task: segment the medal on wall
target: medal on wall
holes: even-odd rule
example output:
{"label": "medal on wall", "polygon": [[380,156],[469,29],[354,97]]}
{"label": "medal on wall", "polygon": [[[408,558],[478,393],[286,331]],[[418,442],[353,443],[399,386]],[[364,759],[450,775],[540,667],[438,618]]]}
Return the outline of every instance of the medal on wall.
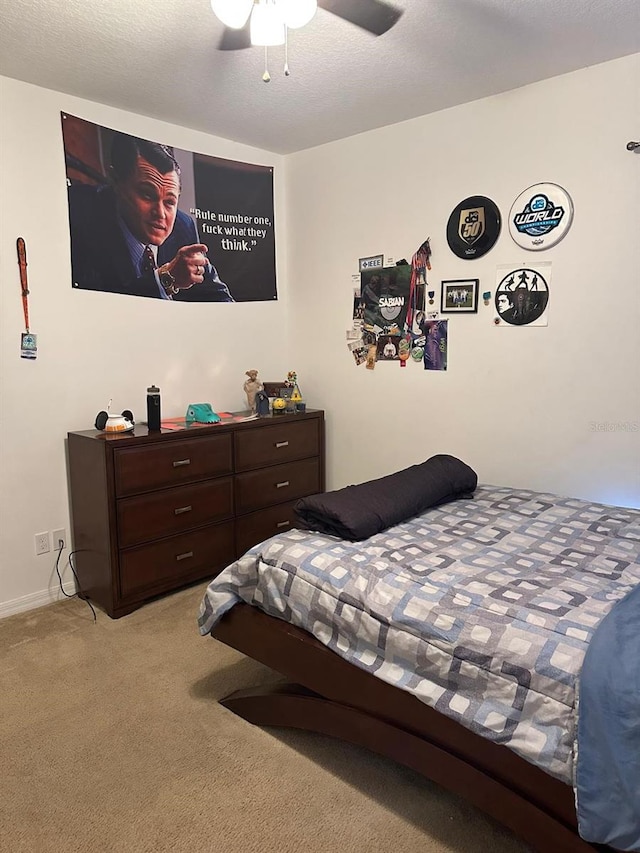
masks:
{"label": "medal on wall", "polygon": [[465,259],[475,259],[483,256],[494,246],[500,233],[501,223],[500,213],[495,203],[489,198],[482,196],[473,196],[465,199],[456,206],[449,217],[446,231],[448,244],[452,251],[459,257]]}
{"label": "medal on wall", "polygon": [[558,243],[565,235],[571,226],[573,217],[573,204],[570,196],[560,185],[549,183],[538,183],[521,192],[512,205],[508,220],[510,236],[522,248],[533,251],[547,249]]}

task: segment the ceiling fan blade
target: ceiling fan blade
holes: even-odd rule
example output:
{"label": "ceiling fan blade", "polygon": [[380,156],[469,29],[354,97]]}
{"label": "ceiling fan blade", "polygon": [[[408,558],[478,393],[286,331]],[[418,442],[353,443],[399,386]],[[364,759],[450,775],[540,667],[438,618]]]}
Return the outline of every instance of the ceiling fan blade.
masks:
{"label": "ceiling fan blade", "polygon": [[402,15],[403,11],[382,0],[318,0],[319,7],[377,36],[382,35],[394,26]]}
{"label": "ceiling fan blade", "polygon": [[218,50],[226,51],[239,50],[245,49],[251,47],[249,25],[248,23],[241,29],[233,29],[225,27],[218,45]]}

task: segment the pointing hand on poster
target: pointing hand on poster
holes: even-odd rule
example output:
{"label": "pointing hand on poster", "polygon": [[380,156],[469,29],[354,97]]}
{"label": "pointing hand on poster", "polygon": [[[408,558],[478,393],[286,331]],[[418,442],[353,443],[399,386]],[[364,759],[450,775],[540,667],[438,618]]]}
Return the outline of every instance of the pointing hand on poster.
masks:
{"label": "pointing hand on poster", "polygon": [[204,280],[204,275],[210,264],[205,253],[209,250],[205,244],[193,244],[179,249],[173,259],[159,268],[158,272],[161,277],[169,273],[173,279],[173,286],[179,290],[191,288],[194,284],[201,284]]}

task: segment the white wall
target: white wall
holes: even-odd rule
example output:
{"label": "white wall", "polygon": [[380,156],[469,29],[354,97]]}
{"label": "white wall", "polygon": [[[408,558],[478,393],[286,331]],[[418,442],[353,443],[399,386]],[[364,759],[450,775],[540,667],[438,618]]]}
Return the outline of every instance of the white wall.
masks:
{"label": "white wall", "polygon": [[[482,482],[545,490],[612,503],[640,506],[640,295],[639,248],[640,156],[626,151],[626,142],[640,136],[640,54],[289,156],[287,160],[287,209],[293,211],[288,236],[293,312],[296,319],[294,349],[303,394],[328,409],[328,482],[334,488],[389,473],[443,451],[456,455],[475,467]],[[548,328],[494,328],[495,309],[480,304],[478,314],[449,319],[449,370],[445,373],[425,372],[420,365],[378,364],[373,372],[356,366],[344,343],[352,306],[352,274],[358,272],[358,258],[379,253],[408,260],[426,237],[431,236],[433,268],[428,280],[438,296],[440,279],[480,278],[480,290],[495,290],[496,265],[553,261]],[[575,206],[574,225],[563,241],[545,252],[526,252],[512,241],[505,221],[514,198],[525,188],[537,182],[555,182],[568,189]],[[449,214],[459,201],[473,194],[487,195],[497,203],[504,220],[497,245],[480,260],[459,260],[449,249],[444,234]],[[604,432],[593,431],[592,423],[611,425]]]}
{"label": "white wall", "polygon": [[[183,416],[189,401],[210,401],[217,410],[244,410],[247,401],[242,390],[245,369],[258,367],[262,377],[284,377],[290,368],[287,337],[266,339],[266,330],[289,326],[285,243],[286,217],[281,156],[0,77],[1,234],[0,239],[0,615],[46,602],[58,590],[52,555],[34,556],[33,533],[64,527],[70,530],[65,461],[65,440],[67,431],[92,428],[96,414],[112,399],[115,412],[129,407],[140,420],[146,418],[146,387],[153,382],[161,387],[163,416]],[[72,289],[64,160],[60,121],[61,109],[97,123],[193,151],[275,167],[275,207],[279,301],[266,303],[222,304],[181,304]],[[27,246],[31,328],[38,336],[38,359],[32,363],[19,357],[20,333],[24,328],[16,251],[16,237],[24,236]]]}
{"label": "white wall", "polygon": [[[638,256],[640,157],[624,150],[627,140],[638,138],[640,56],[636,55],[425,117],[283,157],[1,77],[0,308],[0,615],[42,603],[58,593],[52,558],[33,556],[33,533],[69,526],[64,443],[67,431],[88,428],[111,396],[115,406],[144,414],[146,386],[153,381],[161,386],[164,414],[182,414],[188,401],[208,399],[218,409],[242,409],[244,370],[256,366],[265,379],[296,369],[308,404],[327,410],[328,488],[387,474],[441,451],[460,456],[477,470],[482,481],[546,490],[625,505],[640,505],[640,431],[592,431],[591,423],[640,425],[640,279]],[[230,305],[181,305],[72,290],[60,111],[193,151],[275,166],[278,302]],[[436,292],[442,278],[479,277],[482,289],[494,290],[497,264],[551,259],[553,268],[548,328],[495,329],[492,309],[480,305],[479,314],[450,319],[449,371],[429,373],[417,365],[378,364],[373,373],[355,365],[344,341],[352,306],[352,277],[359,257],[379,253],[407,260],[428,235],[433,249],[431,283]],[[547,252],[527,253],[512,243],[505,225],[496,247],[481,260],[457,260],[445,242],[445,225],[451,209],[467,195],[486,194],[495,200],[505,218],[517,193],[538,181],[558,182],[570,192],[576,208],[574,226],[562,242]],[[23,324],[14,240],[20,235],[27,240],[32,328],[39,336],[39,356],[34,364],[18,358]]]}

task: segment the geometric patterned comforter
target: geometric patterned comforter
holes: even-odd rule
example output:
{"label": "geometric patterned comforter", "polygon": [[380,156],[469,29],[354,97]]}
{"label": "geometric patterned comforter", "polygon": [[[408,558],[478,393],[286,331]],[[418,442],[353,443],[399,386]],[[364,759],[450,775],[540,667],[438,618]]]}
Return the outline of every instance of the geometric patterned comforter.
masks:
{"label": "geometric patterned comforter", "polygon": [[203,599],[199,620],[201,634],[208,634],[225,612],[240,600],[306,630],[342,657],[393,685],[410,692],[429,705],[486,738],[505,745],[565,783],[573,783],[578,680],[587,644],[605,614],[640,582],[640,510],[616,508],[529,491],[483,486],[473,496],[438,507],[361,542],[348,542],[323,534],[291,530],[256,546],[212,581]]}

